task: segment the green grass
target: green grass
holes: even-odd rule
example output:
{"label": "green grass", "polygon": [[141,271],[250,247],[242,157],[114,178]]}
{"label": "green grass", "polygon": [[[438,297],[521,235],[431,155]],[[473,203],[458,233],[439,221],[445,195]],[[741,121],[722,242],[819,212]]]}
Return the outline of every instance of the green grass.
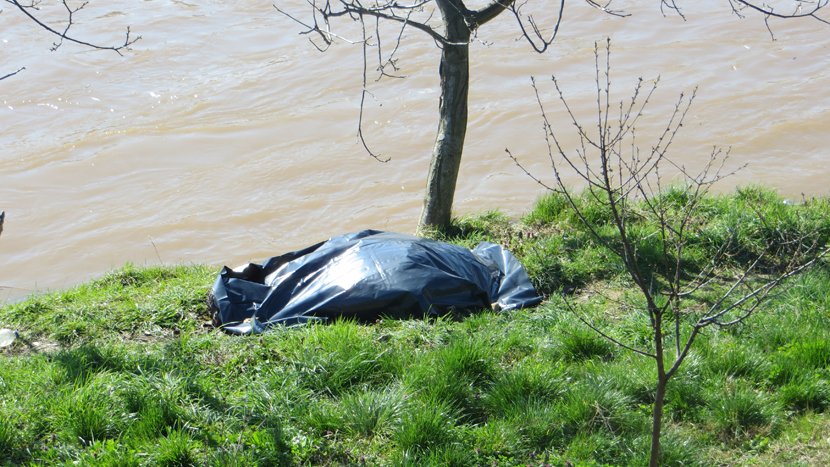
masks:
{"label": "green grass", "polygon": [[[470,246],[483,239],[506,244],[520,257],[549,299],[538,308],[502,313],[484,311],[459,319],[381,321],[367,326],[351,322],[276,329],[258,336],[229,336],[204,326],[210,319],[204,297],[219,270],[200,266],[140,269],[131,265],[75,289],[36,297],[0,308],[0,325],[19,329],[22,338],[0,353],[0,464],[162,465],[482,465],[643,465],[648,458],[654,363],[611,344],[580,323],[564,304],[563,294],[621,341],[648,346],[648,319],[630,305],[635,298],[618,262],[596,246],[561,199],[547,197],[520,223],[495,212],[459,220],[446,239]],[[726,330],[707,329],[667,390],[663,440],[665,465],[825,465],[830,459],[830,298],[830,269],[824,264],[793,281],[744,324]],[[829,222],[830,208],[823,199],[791,206],[770,193],[755,188],[705,200],[706,218],[690,245],[693,271],[725,239],[729,229],[738,229],[734,262],[752,254],[761,236],[777,235],[750,222],[749,202],[782,229],[797,229]],[[600,207],[587,210],[600,224],[608,219]],[[669,192],[665,202],[682,203],[683,193]]]}

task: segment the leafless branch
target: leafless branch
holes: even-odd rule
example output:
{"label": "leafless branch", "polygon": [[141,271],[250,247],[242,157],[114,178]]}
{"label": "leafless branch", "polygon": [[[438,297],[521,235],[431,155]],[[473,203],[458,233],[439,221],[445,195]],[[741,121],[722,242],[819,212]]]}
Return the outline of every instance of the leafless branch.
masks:
{"label": "leafless branch", "polygon": [[614,0],[609,0],[602,4],[594,0],[585,0],[587,4],[605,13],[609,14],[613,16],[622,17],[627,17],[631,15],[621,10],[617,10],[610,8]]}
{"label": "leafless branch", "polygon": [[276,10],[290,19],[306,28],[301,34],[316,34],[320,36],[326,45],[330,45],[333,38],[340,37],[331,32],[331,20],[340,17],[346,17],[356,21],[365,16],[401,23],[406,27],[411,27],[426,33],[437,42],[443,44],[447,43],[446,38],[426,23],[413,20],[412,13],[416,11],[422,11],[424,6],[434,0],[424,0],[408,5],[392,1],[377,3],[371,7],[365,7],[358,1],[341,1],[334,4],[329,0],[306,0],[312,11],[312,25],[300,20],[275,4],[273,5]]}
{"label": "leafless branch", "polygon": [[660,10],[663,15],[667,16],[666,10],[670,10],[676,14],[685,21],[686,18],[679,6],[677,4],[675,0],[661,0],[660,5]]}
{"label": "leafless branch", "polygon": [[499,15],[508,8],[512,8],[515,3],[515,0],[492,0],[491,4],[477,11],[471,12],[470,19],[468,20],[468,24],[472,29],[476,29],[482,25],[490,21]]}
{"label": "leafless branch", "polygon": [[[710,308],[709,313],[699,319],[695,326],[704,327],[713,324],[722,327],[730,326],[744,320],[752,314],[764,298],[775,288],[787,279],[802,272],[813,265],[830,252],[830,248],[821,249],[814,243],[805,247],[801,253],[807,253],[809,259],[800,264],[791,264],[786,267],[784,272],[754,288],[742,293],[742,295],[727,306],[723,306],[723,299],[727,298],[733,292],[736,287],[744,284],[745,279],[743,275],[718,302],[718,309]],[[725,321],[720,319],[736,309],[741,311],[738,317]],[[744,306],[751,300],[756,300],[747,307]],[[801,258],[802,254],[797,254],[794,258]],[[753,267],[757,264],[757,260],[753,263]]]}
{"label": "leafless branch", "polygon": [[[804,1],[800,0],[793,0],[793,11],[789,12],[784,12],[776,11],[775,7],[765,3],[759,5],[758,3],[746,0],[729,0],[734,12],[739,12],[741,9],[746,8],[759,12],[767,17],[771,17],[783,19],[810,18],[829,25],[830,21],[818,16],[818,12],[827,6],[829,0]],[[808,6],[808,8],[803,7]]]}
{"label": "leafless branch", "polygon": [[[393,75],[386,72],[386,67],[389,66],[396,72],[398,71],[396,55],[400,47],[405,28],[407,23],[403,23],[395,41],[395,45],[392,51],[385,60],[383,57],[383,53],[380,40],[379,40],[377,45],[378,59],[379,64],[377,68],[379,74],[375,81],[379,81],[382,77],[399,78],[403,78],[403,76]],[[380,25],[380,19],[376,17],[375,32],[377,37],[381,38]]]}
{"label": "leafless branch", "polygon": [[829,0],[816,0],[812,1],[802,0],[794,0],[789,3],[793,6],[792,11],[783,13],[774,6],[767,3],[759,3],[747,0],[728,0],[733,13],[740,18],[744,17],[743,10],[748,9],[764,15],[764,23],[769,33],[772,40],[776,40],[770,22],[770,18],[785,19],[809,18],[830,25],[830,21],[818,15],[819,11],[826,7]]}
{"label": "leafless branch", "polygon": [[55,51],[66,41],[71,42],[98,50],[110,50],[122,55],[124,50],[128,50],[132,44],[141,39],[141,36],[131,36],[131,31],[129,26],[127,26],[123,43],[113,46],[106,46],[88,42],[69,35],[70,28],[75,24],[74,15],[84,8],[89,2],[84,2],[74,8],[69,6],[67,0],[62,0],[62,4],[67,13],[67,18],[66,25],[62,31],[58,31],[38,18],[29,10],[37,10],[40,2],[31,2],[27,4],[22,4],[17,0],[4,0],[15,6],[20,11],[39,26],[54,35],[58,36],[58,41],[54,43],[51,50]]}
{"label": "leafless branch", "polygon": [[570,301],[566,299],[565,302],[570,311],[584,324],[599,334],[604,338],[616,345],[620,347],[631,351],[635,353],[646,357],[655,358],[655,355],[624,343],[606,333],[592,323],[577,309],[573,305]]}
{"label": "leafless branch", "polygon": [[505,148],[505,151],[507,154],[513,161],[524,173],[538,184],[544,188],[551,191],[558,191],[551,187],[540,179],[535,176],[523,166],[519,160],[511,153],[509,149]]}
{"label": "leafless branch", "polygon": [[377,154],[370,149],[363,134],[363,114],[365,106],[365,98],[368,92],[367,84],[368,52],[367,53],[368,42],[365,24],[361,16],[360,21],[364,38],[363,43],[363,84],[361,96],[358,124],[358,137],[367,153],[376,160],[384,163],[389,161],[389,158],[382,158],[380,154]]}
{"label": "leafless branch", "polygon": [[3,80],[10,77],[15,75],[26,69],[25,67],[21,67],[16,71],[5,75],[1,77],[0,76],[0,80]]}
{"label": "leafless branch", "polygon": [[[516,19],[522,35],[534,50],[539,53],[544,53],[547,49],[554,41],[559,31],[564,12],[565,0],[560,0],[560,4],[556,19],[555,24],[549,36],[544,35],[532,16],[523,17],[521,13],[521,9],[526,2],[519,4],[513,4],[510,9]],[[531,31],[525,26],[525,22],[529,25]]]}

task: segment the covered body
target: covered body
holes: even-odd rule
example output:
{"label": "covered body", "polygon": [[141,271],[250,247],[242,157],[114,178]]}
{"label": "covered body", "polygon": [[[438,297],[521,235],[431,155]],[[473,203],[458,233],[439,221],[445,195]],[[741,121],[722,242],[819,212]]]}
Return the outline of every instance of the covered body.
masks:
{"label": "covered body", "polygon": [[368,321],[382,317],[405,318],[444,314],[452,310],[494,308],[506,310],[536,305],[541,302],[523,267],[515,257],[499,245],[483,242],[472,250],[442,242],[402,234],[366,230],[336,237],[304,249],[268,259],[262,264],[252,264],[237,269],[223,268],[212,289],[212,302],[218,323],[230,332],[241,333],[258,332],[265,326],[276,324],[296,324],[316,320],[347,318]]}

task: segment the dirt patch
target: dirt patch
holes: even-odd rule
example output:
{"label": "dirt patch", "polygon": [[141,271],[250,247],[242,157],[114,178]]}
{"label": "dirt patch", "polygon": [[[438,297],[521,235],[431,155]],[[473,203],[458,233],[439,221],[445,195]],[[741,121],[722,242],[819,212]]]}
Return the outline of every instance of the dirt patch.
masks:
{"label": "dirt patch", "polygon": [[45,339],[39,339],[30,340],[23,336],[19,336],[10,346],[0,349],[0,355],[9,356],[24,356],[42,353],[55,353],[63,348],[61,344],[56,341]]}

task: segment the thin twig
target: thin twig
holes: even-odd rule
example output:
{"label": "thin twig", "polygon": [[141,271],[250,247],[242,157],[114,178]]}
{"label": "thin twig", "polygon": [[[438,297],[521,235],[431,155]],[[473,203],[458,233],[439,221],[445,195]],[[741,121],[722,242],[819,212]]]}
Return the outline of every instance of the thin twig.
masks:
{"label": "thin twig", "polygon": [[4,80],[5,79],[13,76],[17,74],[26,69],[25,67],[21,67],[16,71],[0,77],[0,80]]}
{"label": "thin twig", "polygon": [[131,29],[127,25],[124,42],[120,45],[116,46],[104,46],[92,43],[69,36],[69,30],[74,24],[74,14],[84,8],[87,4],[87,1],[74,9],[70,7],[65,0],[62,3],[67,11],[67,24],[63,32],[57,30],[42,21],[29,11],[34,5],[23,5],[16,0],[5,0],[15,6],[31,20],[47,31],[59,37],[59,41],[53,44],[52,51],[56,50],[61,46],[64,41],[68,41],[89,47],[94,49],[105,50],[111,50],[123,56],[122,50],[128,50],[132,44],[141,39],[141,36],[131,37]]}

